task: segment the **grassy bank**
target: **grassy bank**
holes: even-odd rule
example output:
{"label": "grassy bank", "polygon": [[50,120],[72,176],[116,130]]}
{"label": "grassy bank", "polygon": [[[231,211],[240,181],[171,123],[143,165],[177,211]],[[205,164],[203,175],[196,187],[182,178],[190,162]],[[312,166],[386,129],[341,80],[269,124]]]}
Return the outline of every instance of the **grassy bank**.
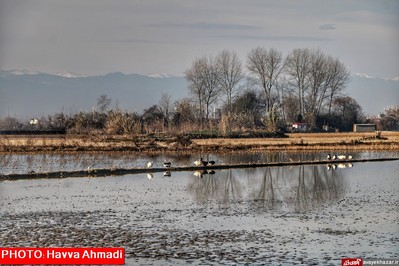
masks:
{"label": "grassy bank", "polygon": [[94,152],[146,152],[151,153],[174,152],[184,152],[193,153],[201,151],[218,152],[250,151],[277,150],[303,151],[308,150],[395,150],[399,151],[399,132],[381,132],[380,134],[374,133],[303,133],[287,134],[287,137],[281,138],[253,138],[249,137],[243,138],[191,138],[188,136],[138,135],[140,136],[98,135],[94,136],[82,135],[45,136],[39,135],[0,135],[0,152],[5,153],[46,153],[50,152],[61,153]]}

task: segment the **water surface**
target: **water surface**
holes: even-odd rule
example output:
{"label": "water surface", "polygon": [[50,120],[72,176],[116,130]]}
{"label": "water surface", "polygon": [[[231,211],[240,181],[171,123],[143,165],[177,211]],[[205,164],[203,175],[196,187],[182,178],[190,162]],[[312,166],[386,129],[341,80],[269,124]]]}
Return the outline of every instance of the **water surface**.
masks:
{"label": "water surface", "polygon": [[[170,177],[166,177],[161,173],[118,176],[4,181],[0,182],[0,246],[121,246],[126,248],[127,264],[211,264],[283,264],[290,265],[294,263],[338,265],[342,257],[385,258],[399,258],[399,178],[399,166],[397,161],[348,164],[335,168],[324,165],[312,165],[239,169],[197,173],[189,172],[172,172]],[[222,156],[216,158],[221,164],[230,160],[274,160],[270,154],[256,155]],[[305,155],[279,154],[276,160],[289,159],[295,160]],[[194,157],[174,159],[175,163],[191,162]],[[91,162],[106,163],[101,157],[85,158]],[[325,154],[310,154],[310,158],[323,158]],[[121,157],[120,161],[127,164],[130,157]],[[156,157],[160,162],[171,157]],[[144,163],[150,158],[143,157],[139,159]],[[387,156],[383,154],[372,153],[373,156]],[[85,167],[86,164],[79,163],[76,167]],[[74,165],[68,158],[66,164]],[[140,163],[131,159],[132,165]],[[366,152],[355,156],[367,156]]]}

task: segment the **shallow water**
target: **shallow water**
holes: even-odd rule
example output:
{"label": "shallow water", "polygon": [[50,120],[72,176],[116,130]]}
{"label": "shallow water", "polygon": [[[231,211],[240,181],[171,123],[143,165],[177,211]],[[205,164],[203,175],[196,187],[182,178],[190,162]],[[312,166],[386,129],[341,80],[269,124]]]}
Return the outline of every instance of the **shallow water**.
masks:
{"label": "shallow water", "polygon": [[[161,167],[164,161],[170,161],[173,166],[192,166],[194,161],[202,157],[206,160],[214,160],[218,164],[230,164],[280,162],[299,161],[321,160],[325,159],[327,152],[285,153],[287,152],[255,152],[253,153],[217,154],[173,155],[167,155],[149,156],[133,154],[35,154],[6,154],[0,155],[0,174],[21,174],[33,171],[38,173],[43,172],[71,171],[91,169],[104,169],[129,168],[146,167],[147,162],[151,161],[155,163],[153,167]],[[355,152],[351,154],[354,159],[379,158],[399,157],[399,152]],[[339,154],[349,154],[349,152],[336,152]],[[335,152],[330,153],[335,155]]]}
{"label": "shallow water", "polygon": [[[226,170],[207,173],[172,172],[170,177],[164,177],[162,173],[117,176],[5,181],[0,182],[0,246],[125,246],[128,265],[147,264],[283,264],[290,265],[294,263],[337,265],[342,257],[385,258],[399,258],[399,165],[397,161],[360,163],[342,165],[334,169],[321,165]],[[230,160],[275,160],[270,154],[213,157],[220,163],[226,163]],[[280,154],[276,160],[297,160],[299,154]],[[173,160],[178,163],[192,162],[193,156]],[[310,158],[324,158],[324,154],[310,154]],[[101,161],[101,157],[90,158],[91,163]],[[375,158],[386,154],[371,153]],[[128,157],[118,158],[127,164]],[[68,162],[77,167],[84,167],[82,162],[78,165]],[[142,157],[143,164],[150,158]],[[366,152],[354,156],[367,156]],[[167,158],[157,157],[160,162]]]}

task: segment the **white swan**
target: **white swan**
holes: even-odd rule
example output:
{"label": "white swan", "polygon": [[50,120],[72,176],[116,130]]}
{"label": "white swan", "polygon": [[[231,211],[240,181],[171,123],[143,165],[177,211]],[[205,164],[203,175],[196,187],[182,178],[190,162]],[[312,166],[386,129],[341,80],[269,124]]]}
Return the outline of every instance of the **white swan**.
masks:
{"label": "white swan", "polygon": [[199,160],[194,161],[194,165],[197,166],[206,166],[208,163],[209,162],[203,161],[203,158],[199,158],[201,159]]}

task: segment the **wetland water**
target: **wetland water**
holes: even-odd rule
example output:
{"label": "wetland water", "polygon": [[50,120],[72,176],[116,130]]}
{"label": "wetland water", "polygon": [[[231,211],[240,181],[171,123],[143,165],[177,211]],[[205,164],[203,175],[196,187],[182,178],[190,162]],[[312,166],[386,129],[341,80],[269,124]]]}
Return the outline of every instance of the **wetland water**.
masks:
{"label": "wetland water", "polygon": [[[99,177],[90,177],[55,179],[39,179],[5,180],[0,182],[0,246],[64,246],[68,247],[87,246],[113,246],[126,248],[126,265],[148,264],[287,264],[300,263],[308,265],[315,264],[340,265],[342,257],[385,258],[399,258],[399,161],[386,161],[336,165],[328,168],[324,165],[309,165],[226,170],[211,172],[172,172],[170,177],[164,177],[162,173]],[[161,164],[165,159],[179,165],[190,165],[198,157],[156,157],[108,156],[14,155],[2,158],[2,173],[14,172],[76,170],[91,167],[135,167],[144,165],[150,159],[156,164]],[[258,154],[212,155],[219,164],[239,162],[324,159],[325,153],[301,154]],[[397,153],[359,153],[352,156],[359,158],[398,157]]]}

